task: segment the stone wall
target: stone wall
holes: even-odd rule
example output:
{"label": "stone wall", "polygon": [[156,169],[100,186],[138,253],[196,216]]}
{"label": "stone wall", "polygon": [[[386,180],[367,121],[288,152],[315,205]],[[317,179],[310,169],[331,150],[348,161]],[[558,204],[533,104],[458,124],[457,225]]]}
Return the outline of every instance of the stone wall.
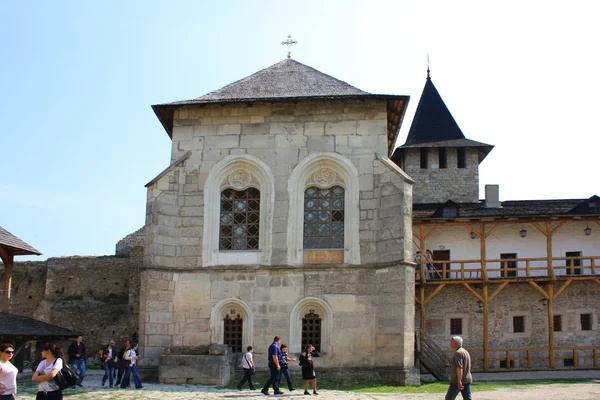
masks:
{"label": "stone wall", "polygon": [[466,151],[466,168],[457,168],[457,148],[447,148],[447,168],[439,168],[439,157],[438,148],[428,148],[428,168],[420,168],[420,148],[403,150],[404,161],[401,165],[406,173],[415,180],[414,191],[414,203],[441,203],[451,200],[458,202],[477,202],[479,198],[479,164],[477,147],[468,147]]}
{"label": "stone wall", "polygon": [[133,252],[140,249],[144,247],[144,226],[138,230],[128,235],[124,238],[117,242],[115,252],[116,257],[128,257]]}
{"label": "stone wall", "polygon": [[[89,357],[93,357],[98,349],[112,338],[120,344],[138,331],[139,311],[139,272],[141,265],[141,254],[137,252],[131,258],[101,257],[74,257],[52,258],[42,262],[16,262],[13,270],[12,293],[10,305],[10,313],[31,317],[81,333],[87,346]],[[0,269],[0,278],[4,270]]]}
{"label": "stone wall", "polygon": [[[510,283],[489,305],[489,329],[488,334],[489,348],[521,348],[528,347],[543,348],[548,346],[548,306],[541,304],[541,295],[532,287],[526,283]],[[446,285],[426,306],[425,331],[444,349],[449,349],[450,333],[450,318],[462,319],[464,347],[472,352],[473,367],[478,370],[482,370],[483,326],[483,310],[478,306],[476,298],[459,285]],[[554,315],[560,315],[562,320],[562,331],[554,333],[555,346],[600,346],[597,319],[600,315],[600,307],[597,300],[600,295],[600,286],[588,281],[575,281],[554,301]],[[592,313],[593,329],[589,331],[581,331],[580,318],[581,313]],[[525,316],[525,333],[513,333],[512,321],[514,316]],[[533,368],[549,368],[548,360],[533,360]],[[526,360],[515,360],[513,368],[526,368]],[[556,356],[567,356],[572,359],[572,350],[556,351]],[[491,351],[490,357],[505,358],[505,351]],[[511,357],[526,357],[525,351],[513,351]],[[490,361],[490,368],[500,368],[500,361]],[[534,356],[547,357],[548,351],[536,351]],[[581,360],[581,366],[592,366],[592,360]],[[557,360],[556,367],[563,367],[563,360]],[[555,294],[560,286],[555,283]],[[426,292],[426,297],[432,292],[432,288]],[[491,292],[498,286],[491,286]]]}

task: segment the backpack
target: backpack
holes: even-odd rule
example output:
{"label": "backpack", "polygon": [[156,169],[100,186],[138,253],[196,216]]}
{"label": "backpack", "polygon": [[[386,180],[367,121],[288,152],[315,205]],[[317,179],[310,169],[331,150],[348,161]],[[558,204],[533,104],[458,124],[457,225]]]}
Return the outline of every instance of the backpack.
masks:
{"label": "backpack", "polygon": [[76,385],[78,379],[77,375],[74,371],[70,369],[66,363],[63,363],[63,367],[57,374],[53,379],[61,391],[67,389]]}

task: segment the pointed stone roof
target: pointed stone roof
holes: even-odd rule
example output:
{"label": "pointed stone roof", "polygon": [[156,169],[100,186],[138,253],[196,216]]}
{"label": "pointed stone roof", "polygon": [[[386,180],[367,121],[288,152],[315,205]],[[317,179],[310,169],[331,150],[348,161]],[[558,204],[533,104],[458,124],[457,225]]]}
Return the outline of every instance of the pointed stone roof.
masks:
{"label": "pointed stone roof", "polygon": [[170,137],[173,129],[175,109],[186,106],[213,104],[242,103],[265,101],[276,102],[321,99],[379,99],[387,101],[388,126],[388,140],[389,154],[394,147],[397,135],[404,117],[409,98],[408,96],[372,94],[359,89],[349,84],[292,59],[286,59],[217,90],[195,99],[155,105],[152,108]]}
{"label": "pointed stone roof", "polygon": [[0,246],[5,248],[15,255],[39,255],[43,254],[19,238],[9,232],[0,226]]}
{"label": "pointed stone roof", "polygon": [[471,140],[466,138],[450,112],[432,81],[428,71],[427,79],[406,141],[400,148],[431,147],[479,147],[479,163],[483,160],[492,149],[492,145]]}

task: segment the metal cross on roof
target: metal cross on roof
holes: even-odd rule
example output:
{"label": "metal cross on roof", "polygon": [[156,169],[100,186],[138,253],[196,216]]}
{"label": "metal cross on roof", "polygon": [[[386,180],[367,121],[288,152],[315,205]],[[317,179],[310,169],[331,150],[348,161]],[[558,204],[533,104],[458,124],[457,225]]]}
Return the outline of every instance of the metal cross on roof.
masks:
{"label": "metal cross on roof", "polygon": [[286,45],[288,48],[288,53],[287,57],[288,59],[291,58],[291,46],[295,44],[298,44],[298,41],[292,40],[292,39],[291,35],[288,35],[288,39],[285,41],[281,42],[282,45]]}

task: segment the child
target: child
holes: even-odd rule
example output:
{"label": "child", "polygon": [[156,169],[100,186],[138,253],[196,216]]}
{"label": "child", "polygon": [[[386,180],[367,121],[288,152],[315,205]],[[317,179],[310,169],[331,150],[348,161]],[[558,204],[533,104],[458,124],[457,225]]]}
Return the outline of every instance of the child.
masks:
{"label": "child", "polygon": [[238,390],[242,390],[243,385],[247,381],[249,382],[250,390],[256,390],[256,389],[252,380],[252,376],[255,370],[255,365],[253,361],[253,355],[252,357],[253,350],[253,346],[247,346],[247,352],[243,355],[242,360],[242,365],[244,372],[244,376],[242,380],[238,385]]}
{"label": "child", "polygon": [[[295,362],[296,359],[288,355],[288,346],[285,344],[281,344],[282,357],[284,361],[281,365],[281,374],[285,376],[288,386],[290,392],[294,390],[290,374],[288,369],[289,365],[289,362]],[[279,388],[279,381],[277,385]]]}

